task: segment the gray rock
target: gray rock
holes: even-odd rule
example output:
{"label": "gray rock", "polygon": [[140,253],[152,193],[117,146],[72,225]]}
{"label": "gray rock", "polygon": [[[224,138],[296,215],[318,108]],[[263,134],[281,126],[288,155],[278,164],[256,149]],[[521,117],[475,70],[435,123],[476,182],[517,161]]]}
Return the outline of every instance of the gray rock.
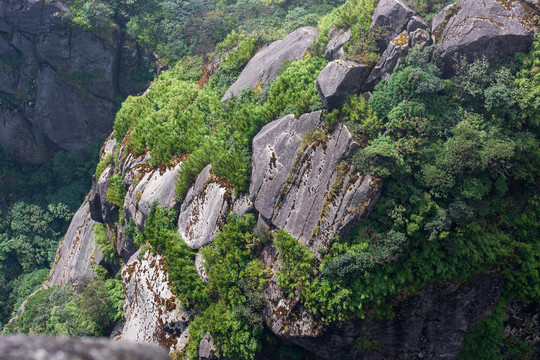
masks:
{"label": "gray rock", "polygon": [[419,16],[414,15],[409,21],[406,28],[407,33],[410,33],[418,29],[427,29],[428,27],[424,20]]}
{"label": "gray rock", "polygon": [[206,332],[205,336],[203,338],[200,342],[199,347],[199,358],[202,359],[215,359],[216,357],[216,348],[213,342],[212,336],[211,336],[209,332]]}
{"label": "gray rock", "polygon": [[304,115],[297,119],[290,115],[266,125],[253,140],[253,153],[250,195],[258,213],[275,227],[286,231],[306,245],[310,246],[318,257],[317,249],[330,247],[333,237],[346,235],[358,222],[361,217],[368,214],[378,199],[380,184],[377,180],[369,176],[358,176],[345,161],[358,147],[345,126],[338,126],[334,132],[327,135],[313,136],[313,140],[304,140],[309,132],[313,133],[322,123],[320,111]]}
{"label": "gray rock", "polygon": [[122,282],[126,296],[123,306],[125,317],[125,324],[120,336],[122,340],[127,340],[161,345],[167,347],[170,352],[183,350],[189,337],[189,324],[192,314],[181,306],[180,301],[173,293],[164,260],[160,255],[155,255],[149,250],[142,254],[140,249],[130,259],[122,271]]}
{"label": "gray rock", "polygon": [[234,201],[232,193],[232,188],[224,183],[213,179],[211,172],[211,165],[207,165],[199,175],[195,183],[188,192],[181,206],[178,224],[178,231],[188,246],[194,249],[197,249],[211,242],[225,222],[228,214],[230,213]]}
{"label": "gray rock", "polygon": [[492,60],[510,56],[517,52],[526,51],[532,43],[534,34],[533,28],[535,27],[531,9],[519,1],[479,0],[459,0],[454,6],[445,8],[441,13],[436,16],[432,24],[432,32],[437,40],[441,42],[443,50],[441,56],[446,65],[446,74],[450,71],[455,54],[464,55],[470,60],[478,59],[484,57],[488,60]]}
{"label": "gray rock", "polygon": [[110,184],[109,183],[110,178],[115,174],[115,167],[111,164],[105,168],[99,179],[93,181],[93,185],[88,198],[90,208],[89,209],[91,217],[94,221],[105,223],[112,223],[118,219],[118,207],[107,200],[107,192]]}
{"label": "gray rock", "polygon": [[200,251],[196,254],[195,261],[196,270],[200,278],[205,284],[208,283],[208,275],[205,266],[205,261]]}
{"label": "gray rock", "polygon": [[285,61],[291,59],[301,59],[306,51],[314,41],[318,34],[318,30],[313,27],[304,27],[296,30],[288,35],[283,39],[262,47],[246,66],[234,84],[228,89],[221,102],[225,102],[232,97],[237,95],[244,89],[249,87],[254,88],[257,86],[261,86],[269,79],[277,77],[278,70]]}
{"label": "gray rock", "polygon": [[114,109],[112,103],[89,97],[81,92],[75,87],[70,85],[59,75],[46,65],[39,71],[37,95],[35,107],[35,112],[40,115],[29,119],[33,126],[63,149],[70,151],[83,149],[86,144],[95,138],[105,138],[110,132],[114,119]]}
{"label": "gray rock", "polygon": [[348,96],[356,94],[362,89],[365,81],[369,75],[370,71],[369,67],[353,61],[339,60],[334,60],[325,67],[318,76],[316,84],[321,99],[324,105],[328,110],[332,110],[341,106]]}
{"label": "gray rock", "polygon": [[176,205],[175,196],[175,185],[178,177],[178,173],[181,168],[181,163],[164,170],[156,169],[139,174],[141,180],[130,185],[124,201],[124,209],[127,220],[133,219],[138,228],[143,231],[153,203],[157,201],[159,206],[164,207],[173,207]]}
{"label": "gray rock", "polygon": [[334,35],[327,45],[324,56],[326,60],[332,61],[333,60],[343,59],[344,55],[344,51],[343,46],[349,41],[351,37],[351,32],[349,28],[347,31],[343,30]]}
{"label": "gray rock", "polygon": [[0,91],[11,95],[15,93],[17,87],[18,81],[18,74],[6,65],[0,61]]}
{"label": "gray rock", "polygon": [[10,29],[17,28],[25,32],[36,36],[42,28],[50,23],[55,13],[60,13],[71,14],[71,12],[65,3],[57,1],[31,0],[12,0],[10,1],[4,1],[0,2],[0,17],[2,20],[2,31],[9,32]]}
{"label": "gray rock", "polygon": [[380,0],[372,16],[372,21],[370,31],[372,32],[378,29],[383,30],[383,34],[387,35],[379,42],[381,50],[385,49],[389,42],[393,39],[405,29],[409,21],[414,16],[414,11],[410,9],[406,2],[402,0]]}
{"label": "gray rock", "polygon": [[363,89],[365,91],[372,91],[381,80],[387,80],[393,72],[396,66],[397,66],[403,62],[409,50],[409,35],[404,30],[400,35],[390,42],[387,48],[382,55],[380,60],[371,72],[367,80]]}
{"label": "gray rock", "polygon": [[[466,336],[481,319],[491,314],[500,297],[504,281],[500,275],[494,274],[477,276],[468,282],[447,284],[439,287],[432,286],[402,300],[394,299],[392,311],[397,315],[388,320],[369,318],[335,324],[323,330],[302,336],[279,336],[308,350],[323,359],[339,359],[343,358],[363,360],[388,359],[428,359],[455,358]],[[373,350],[353,347],[356,341],[367,341],[374,346]]]}
{"label": "gray rock", "polygon": [[0,337],[0,348],[2,349],[1,360],[19,360],[23,359],[28,360],[72,360],[76,359],[95,360],[101,360],[105,359],[116,360],[166,360],[170,359],[167,353],[163,348],[153,345],[143,344],[127,341],[116,342],[105,339],[75,338],[71,337],[54,337],[26,336],[19,335],[15,336],[6,336]]}
{"label": "gray rock", "polygon": [[48,285],[50,286],[71,284],[76,285],[94,276],[93,266],[100,263],[103,257],[97,246],[94,242],[94,233],[93,226],[97,223],[90,218],[89,207],[88,202],[84,202],[73,217],[69,227],[58,250]]}
{"label": "gray rock", "polygon": [[417,46],[419,46],[421,50],[427,46],[431,45],[432,41],[430,34],[425,30],[421,29],[418,29],[409,34],[410,38],[410,43],[409,41],[410,48],[414,48]]}

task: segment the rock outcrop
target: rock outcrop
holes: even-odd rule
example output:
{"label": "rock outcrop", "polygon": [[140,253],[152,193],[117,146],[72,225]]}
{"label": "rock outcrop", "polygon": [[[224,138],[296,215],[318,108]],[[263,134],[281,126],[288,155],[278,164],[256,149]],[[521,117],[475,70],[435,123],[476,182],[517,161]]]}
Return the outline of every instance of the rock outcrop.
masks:
{"label": "rock outcrop", "polygon": [[57,253],[55,263],[51,272],[51,277],[48,284],[49,286],[70,284],[75,285],[86,280],[94,275],[92,267],[101,262],[103,256],[94,242],[94,232],[93,227],[95,223],[90,216],[89,206],[88,202],[84,202],[75,214],[60,246]]}
{"label": "rock outcrop", "polygon": [[523,2],[516,0],[509,1],[489,0],[460,0],[443,9],[432,21],[432,33],[438,42],[442,43],[443,51],[441,55],[447,66],[446,72],[451,71],[451,63],[455,55],[464,55],[470,60],[479,59],[484,57],[488,60],[492,60],[510,56],[517,52],[526,51],[532,43],[534,34],[533,29],[535,25],[534,21],[533,10]]}
{"label": "rock outcrop", "polygon": [[229,213],[233,212],[242,213],[246,213],[251,211],[252,207],[250,200],[243,198],[236,198],[233,193],[233,188],[225,181],[214,176],[211,172],[212,166],[208,165],[201,172],[198,176],[195,183],[189,190],[181,206],[178,222],[178,232],[187,244],[193,249],[197,249],[211,242],[224,224]]}
{"label": "rock outcrop", "polygon": [[97,360],[109,359],[136,360],[166,360],[170,359],[167,353],[163,348],[153,345],[143,344],[127,341],[115,342],[104,339],[76,338],[64,337],[19,336],[8,336],[0,337],[0,347],[2,351],[0,358],[4,360],[41,360],[45,359],[52,360],[70,360],[74,359]]}
{"label": "rock outcrop", "polygon": [[366,80],[370,73],[369,67],[353,61],[339,60],[335,60],[331,62],[322,70],[317,79],[316,84],[321,100],[328,110],[332,110],[341,106],[348,96],[356,94],[361,90]]}
{"label": "rock outcrop", "polygon": [[369,319],[340,323],[321,330],[317,328],[302,336],[291,336],[283,331],[278,335],[291,342],[303,347],[323,359],[400,359],[423,358],[428,359],[455,358],[465,338],[479,321],[492,312],[500,297],[504,281],[500,275],[479,275],[466,283],[446,285],[439,287],[433,286],[403,300],[396,300],[393,305],[393,310],[396,315],[391,319],[385,320]]}
{"label": "rock outcrop", "polygon": [[90,141],[99,138],[105,138],[112,128],[115,111],[113,101],[116,96],[144,90],[145,85],[121,77],[128,76],[141,66],[151,66],[151,61],[143,56],[143,51],[136,46],[123,41],[119,27],[113,28],[109,38],[102,38],[71,23],[72,15],[67,5],[60,1],[28,0],[0,1],[0,92],[5,93],[0,105],[0,144],[12,147],[19,161],[38,164],[47,160],[56,152],[62,150],[70,151],[82,149]]}
{"label": "rock outcrop", "polygon": [[367,215],[379,197],[380,182],[370,176],[359,176],[345,161],[358,147],[347,128],[341,124],[330,134],[322,133],[322,125],[321,112],[312,112],[297,119],[292,115],[288,115],[265,126],[253,140],[252,175],[250,189],[250,197],[261,218],[272,226],[286,231],[316,252],[320,248],[327,248],[331,243],[331,238],[344,235],[356,225],[361,217]]}
{"label": "rock outcrop", "polygon": [[182,350],[186,344],[189,337],[188,326],[191,319],[191,313],[182,307],[179,300],[173,293],[163,258],[159,255],[153,255],[149,249],[143,254],[140,249],[132,257],[122,271],[122,282],[126,296],[124,303],[125,324],[119,338],[126,340],[164,345],[171,351]]}
{"label": "rock outcrop", "polygon": [[163,207],[173,207],[176,205],[175,194],[175,186],[177,179],[179,170],[181,169],[181,162],[175,166],[163,169],[155,169],[139,175],[142,178],[137,182],[130,185],[124,203],[124,208],[126,219],[133,219],[135,223],[140,230],[144,230],[151,207],[154,202]]}
{"label": "rock outcrop", "polygon": [[404,30],[405,30],[409,21],[413,17],[414,12],[407,4],[404,0],[380,0],[372,16],[372,20],[370,32],[381,31],[382,38],[379,44],[381,51],[385,49],[388,43]]}
{"label": "rock outcrop", "polygon": [[224,102],[237,95],[244,89],[249,87],[254,88],[258,86],[262,86],[267,80],[277,77],[278,71],[281,66],[286,60],[293,59],[301,59],[306,51],[314,41],[318,34],[318,30],[313,27],[304,27],[296,30],[288,35],[283,39],[264,46],[253,57],[246,66],[236,81],[226,92],[222,100]]}
{"label": "rock outcrop", "polygon": [[351,33],[350,29],[346,30],[342,30],[337,32],[331,39],[327,45],[324,56],[326,60],[330,60],[328,61],[343,59],[344,55],[344,51],[343,46],[349,41],[351,37]]}

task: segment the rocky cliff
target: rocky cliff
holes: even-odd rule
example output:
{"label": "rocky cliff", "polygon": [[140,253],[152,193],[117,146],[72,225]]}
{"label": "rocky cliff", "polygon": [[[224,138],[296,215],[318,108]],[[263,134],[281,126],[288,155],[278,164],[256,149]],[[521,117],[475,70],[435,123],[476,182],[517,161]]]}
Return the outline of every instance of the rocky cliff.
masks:
{"label": "rocky cliff", "polygon": [[92,140],[105,138],[111,130],[115,112],[115,99],[144,90],[145,84],[132,79],[137,70],[152,67],[152,61],[145,52],[131,41],[124,39],[120,28],[115,27],[110,36],[104,38],[73,24],[70,9],[61,1],[22,0],[0,2],[0,119],[0,144],[12,147],[19,161],[36,164],[44,162],[59,150],[72,151],[81,149]]}
{"label": "rocky cliff", "polygon": [[[325,126],[322,111],[313,111],[300,116],[288,115],[272,121],[261,129],[252,141],[252,170],[248,194],[235,194],[230,184],[215,175],[211,163],[202,170],[183,199],[175,199],[174,192],[176,177],[185,162],[177,158],[167,167],[151,168],[149,152],[135,157],[124,143],[109,139],[103,147],[101,160],[108,154],[116,157],[94,182],[89,198],[76,215],[59,253],[59,261],[52,273],[53,283],[73,281],[79,276],[91,275],[88,259],[91,251],[96,263],[100,260],[92,241],[91,225],[94,221],[113,224],[117,227],[116,250],[128,263],[122,271],[123,286],[127,296],[124,305],[126,320],[122,334],[123,338],[166,345],[171,351],[184,348],[192,313],[178,304],[171,290],[164,261],[159,255],[136,252],[131,240],[123,237],[125,226],[132,220],[139,230],[144,230],[153,203],[179,210],[177,231],[191,249],[199,249],[211,243],[231,212],[254,214],[261,226],[270,231],[285,230],[304,245],[319,259],[338,238],[342,238],[371,213],[380,196],[383,181],[375,176],[361,175],[348,162],[354,152],[364,145],[355,140],[347,126],[341,123],[329,128]],[[315,314],[309,312],[295,296],[286,298],[277,285],[281,258],[271,242],[263,251],[264,264],[274,272],[265,289],[262,316],[268,329],[285,343],[294,343],[324,359],[339,358],[370,359],[455,358],[465,338],[480,320],[491,313],[500,298],[504,280],[497,272],[474,276],[466,281],[435,285],[428,284],[413,295],[403,294],[390,300],[395,317],[389,320],[372,317],[328,325]],[[326,46],[327,59],[332,60],[317,78],[317,89],[327,110],[338,109],[348,96],[371,91],[378,82],[386,80],[411,49],[437,43],[443,48],[442,59],[447,62],[455,55],[465,55],[470,60],[485,57],[492,61],[529,48],[535,31],[531,18],[536,10],[523,1],[461,0],[446,8],[432,21],[431,28],[402,0],[381,0],[373,15],[371,28],[389,27],[388,37],[381,40],[381,60],[372,68],[357,62],[343,60],[343,47],[351,37],[344,32],[337,33]],[[40,4],[40,14],[58,14],[12,26],[15,33],[4,48],[23,54],[19,73],[5,67],[4,92],[13,94],[25,84],[38,84],[34,91],[35,103],[25,111],[10,110],[22,124],[30,124],[36,119],[49,119],[40,125],[42,139],[69,150],[77,146],[42,124],[55,123],[48,113],[61,114],[64,120],[70,118],[66,113],[51,110],[55,101],[42,98],[54,88],[61,92],[68,89],[82,97],[80,89],[71,87],[57,69],[67,72],[83,69],[93,73],[107,91],[84,92],[85,100],[108,104],[118,89],[118,74],[111,70],[119,60],[108,50],[119,49],[118,40],[108,43],[75,29],[55,30],[52,19],[68,11],[58,3]],[[312,28],[302,28],[285,38],[286,54],[278,53],[280,42],[263,47],[246,66],[240,78],[224,95],[225,102],[246,87],[255,87],[275,75],[284,58],[300,58],[317,34]],[[47,50],[53,41],[68,43],[77,36],[83,36],[98,48],[101,62],[92,65],[68,61],[78,45],[71,45],[63,57]],[[127,192],[122,206],[112,204],[106,196],[112,176],[120,176]],[[23,76],[38,56],[44,58],[37,71],[38,83],[33,83]],[[204,263],[198,255],[197,265],[201,279],[205,280]],[[210,337],[205,336],[203,349],[212,348]],[[32,14],[37,13],[35,1],[26,5]],[[99,115],[91,113],[77,120],[84,122]],[[31,45],[23,52],[23,38]],[[125,214],[124,222],[119,221],[119,212]],[[107,105],[99,111],[113,111]],[[54,29],[44,35],[43,28]]]}

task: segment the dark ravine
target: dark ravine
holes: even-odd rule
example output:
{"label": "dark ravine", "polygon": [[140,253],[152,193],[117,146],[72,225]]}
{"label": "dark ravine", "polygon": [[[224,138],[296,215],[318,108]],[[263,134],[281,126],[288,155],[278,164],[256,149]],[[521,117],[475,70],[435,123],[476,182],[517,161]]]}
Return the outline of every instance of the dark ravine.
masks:
{"label": "dark ravine", "polygon": [[152,67],[152,57],[132,41],[124,38],[119,27],[115,27],[110,38],[102,38],[71,23],[72,13],[63,1],[24,0],[0,2],[0,94],[4,94],[0,102],[0,144],[12,147],[19,162],[23,163],[40,164],[51,158],[58,151],[80,150],[93,139],[104,139],[111,131],[115,113],[115,99],[144,91],[146,84],[133,79],[134,72],[139,68]]}

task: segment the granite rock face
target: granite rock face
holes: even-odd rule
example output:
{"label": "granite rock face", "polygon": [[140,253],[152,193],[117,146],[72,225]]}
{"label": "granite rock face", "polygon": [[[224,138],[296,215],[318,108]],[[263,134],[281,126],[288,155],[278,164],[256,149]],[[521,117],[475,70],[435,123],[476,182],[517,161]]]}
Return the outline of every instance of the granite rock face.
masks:
{"label": "granite rock face", "polygon": [[195,183],[189,190],[181,206],[178,222],[178,232],[189,247],[197,249],[211,242],[226,221],[228,214],[232,212],[245,213],[250,212],[252,207],[249,199],[234,197],[232,187],[224,181],[214,176],[211,172],[212,166],[208,165],[201,172],[197,178]]}
{"label": "granite rock face", "polygon": [[318,34],[318,30],[313,27],[304,27],[296,30],[288,35],[283,39],[262,47],[249,62],[233,85],[226,92],[222,100],[224,102],[237,95],[244,89],[249,87],[254,88],[262,85],[269,79],[277,77],[277,73],[282,64],[287,60],[292,59],[301,59],[306,51],[314,41]]}
{"label": "granite rock face", "polygon": [[211,336],[209,332],[208,331],[200,342],[199,347],[199,355],[200,359],[217,359],[216,354],[217,350],[213,342],[212,336]]}
{"label": "granite rock face", "polygon": [[459,1],[443,9],[434,19],[432,23],[432,33],[438,42],[442,43],[443,52],[441,56],[449,68],[455,54],[464,55],[470,60],[479,59],[484,57],[488,60],[492,60],[510,56],[517,52],[526,51],[533,42],[533,28],[535,24],[532,9],[523,2],[516,0],[509,1],[489,0],[459,0]]}
{"label": "granite rock face", "polygon": [[[127,95],[144,89],[145,84],[124,86],[131,81],[124,78],[141,66],[151,66],[151,60],[141,55],[141,50],[124,42],[119,28],[114,28],[109,39],[104,39],[71,24],[72,13],[62,1],[30,0],[0,1],[0,32],[2,36],[0,43],[0,89],[9,99],[2,104],[0,127],[7,132],[17,133],[17,141],[11,140],[11,136],[0,136],[0,144],[12,147],[19,162],[38,164],[50,159],[59,150],[73,151],[82,149],[92,140],[106,137],[111,130],[114,119],[114,97],[121,94]],[[126,52],[119,51],[123,47],[134,48],[128,61]]]}
{"label": "granite rock face", "polygon": [[159,255],[155,255],[149,250],[142,254],[140,249],[130,259],[122,271],[122,282],[126,296],[124,303],[125,324],[120,336],[121,340],[127,340],[162,345],[167,347],[169,351],[182,350],[185,346],[189,337],[189,324],[192,313],[182,307],[172,290],[163,258]]}
{"label": "granite rock face", "polygon": [[166,351],[162,348],[154,345],[137,343],[129,341],[124,341],[116,342],[104,339],[77,338],[67,337],[57,337],[25,336],[19,335],[17,336],[6,336],[0,337],[0,347],[2,351],[0,358],[4,360],[19,360],[23,359],[28,360],[71,360],[75,359],[96,360],[108,359],[113,360],[166,360],[170,359]]}
{"label": "granite rock face", "polygon": [[380,60],[371,72],[364,86],[364,91],[372,91],[381,80],[387,80],[393,72],[396,66],[402,63],[408,53],[410,37],[408,33],[404,30],[400,35],[390,42],[387,48],[382,55]]}
{"label": "granite rock face", "polygon": [[89,206],[88,202],[84,202],[75,214],[59,248],[53,269],[51,271],[51,277],[48,284],[49,286],[70,284],[73,285],[93,277],[94,273],[92,269],[93,266],[100,263],[103,257],[93,240],[95,235],[93,228],[95,222],[90,218]]}
{"label": "granite rock face", "polygon": [[[465,338],[481,319],[491,314],[500,297],[504,282],[501,276],[496,274],[479,275],[466,283],[449,284],[439,287],[433,286],[403,300],[394,300],[393,310],[396,315],[393,319],[385,320],[367,319],[337,324],[316,332],[300,337],[285,336],[286,339],[314,353],[323,359],[334,359],[338,358],[375,360],[382,359],[404,359],[421,358],[428,359],[455,358]],[[373,344],[374,350],[368,350],[351,346],[356,342]]]}
{"label": "granite rock face", "polygon": [[327,45],[324,56],[326,60],[330,60],[328,61],[343,59],[344,55],[344,51],[343,46],[349,41],[351,37],[351,33],[350,29],[348,30],[342,30],[336,33],[331,39]]}
{"label": "granite rock face", "polygon": [[277,228],[285,230],[304,244],[315,250],[329,247],[334,236],[343,236],[357,224],[360,218],[368,214],[378,199],[381,182],[371,177],[357,175],[345,161],[358,147],[347,128],[343,125],[339,126],[330,134],[320,133],[321,121],[321,111],[303,115],[298,120],[291,114],[265,126],[253,140],[252,178],[250,188],[250,196],[256,209],[266,222]]}
{"label": "granite rock face", "polygon": [[173,207],[176,205],[175,196],[175,186],[177,179],[179,170],[181,169],[181,162],[175,166],[163,170],[155,169],[143,174],[139,182],[130,185],[124,203],[124,208],[126,219],[133,219],[135,223],[140,230],[144,229],[152,205],[156,200],[158,205],[164,207]]}
{"label": "granite rock face", "polygon": [[362,89],[366,80],[370,73],[369,67],[353,61],[339,60],[334,60],[325,67],[318,76],[316,84],[322,102],[328,110],[332,110],[341,106],[348,96],[356,94]]}
{"label": "granite rock face", "polygon": [[370,30],[371,32],[379,30],[385,35],[379,43],[381,51],[386,48],[387,44],[404,30],[405,30],[409,21],[413,17],[414,12],[407,4],[405,0],[380,0],[372,16],[372,21]]}

